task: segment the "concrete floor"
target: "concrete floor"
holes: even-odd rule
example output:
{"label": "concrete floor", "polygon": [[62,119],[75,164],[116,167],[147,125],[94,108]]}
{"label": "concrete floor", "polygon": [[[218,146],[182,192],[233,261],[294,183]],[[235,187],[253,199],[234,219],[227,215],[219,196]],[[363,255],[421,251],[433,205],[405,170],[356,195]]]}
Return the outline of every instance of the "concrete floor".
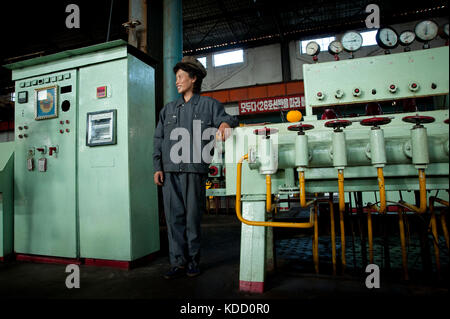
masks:
{"label": "concrete floor", "polygon": [[283,259],[281,255],[277,257],[277,270],[268,276],[266,283],[266,293],[259,295],[238,292],[239,281],[240,224],[234,216],[221,215],[217,216],[206,215],[203,220],[202,276],[194,278],[184,277],[168,281],[162,278],[162,274],[168,269],[168,258],[165,238],[162,239],[162,249],[157,258],[147,265],[130,271],[104,267],[80,266],[81,281],[79,289],[67,289],[65,285],[66,276],[65,265],[49,264],[40,264],[14,261],[0,264],[0,299],[18,298],[109,299],[193,299],[260,300],[290,300],[295,299],[312,300],[322,298],[355,298],[378,297],[382,298],[401,297],[448,297],[448,288],[447,281],[417,281],[403,282],[394,276],[382,276],[380,289],[368,289],[365,285],[366,274],[353,271],[343,276],[331,276],[327,265],[321,266],[324,274],[316,275],[311,271],[299,270],[293,263],[292,259]]}

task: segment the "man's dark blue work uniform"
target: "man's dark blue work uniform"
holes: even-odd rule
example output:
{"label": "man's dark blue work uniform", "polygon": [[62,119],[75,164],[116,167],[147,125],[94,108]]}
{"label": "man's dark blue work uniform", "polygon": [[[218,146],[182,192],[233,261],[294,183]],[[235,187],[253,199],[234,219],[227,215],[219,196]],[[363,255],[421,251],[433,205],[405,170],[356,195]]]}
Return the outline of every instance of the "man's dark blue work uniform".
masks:
{"label": "man's dark blue work uniform", "polygon": [[[194,94],[191,99],[186,103],[182,97],[168,104],[161,110],[154,137],[154,150],[153,157],[154,171],[164,171],[163,195],[165,215],[168,229],[170,262],[173,267],[185,266],[189,263],[198,265],[200,258],[200,238],[201,230],[200,226],[201,218],[205,210],[205,182],[207,177],[209,165],[201,155],[201,150],[214,139],[214,135],[208,135],[209,139],[200,141],[201,135],[195,132],[201,126],[201,132],[208,128],[218,128],[223,121],[234,127],[238,125],[238,118],[226,114],[221,103],[212,98]],[[184,158],[181,162],[171,159],[171,149],[179,142],[179,138],[170,137],[171,132],[177,128],[183,128],[187,130],[190,136],[188,160]],[[196,126],[193,121],[197,119]],[[198,153],[201,145],[200,156]]]}

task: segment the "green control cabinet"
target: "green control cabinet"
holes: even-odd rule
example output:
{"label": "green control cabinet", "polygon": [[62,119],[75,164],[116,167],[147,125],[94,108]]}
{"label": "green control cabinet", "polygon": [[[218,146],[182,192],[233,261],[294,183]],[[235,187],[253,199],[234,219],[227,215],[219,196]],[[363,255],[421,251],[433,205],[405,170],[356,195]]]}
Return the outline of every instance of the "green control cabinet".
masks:
{"label": "green control cabinet", "polygon": [[152,168],[153,133],[155,126],[155,94],[154,69],[148,57],[135,50],[124,41],[119,40],[6,65],[12,71],[16,94],[15,110],[14,215],[14,249],[16,253],[71,258],[86,258],[125,261],[132,261],[159,251],[159,227],[157,203],[157,190],[152,180]]}
{"label": "green control cabinet", "polygon": [[14,156],[14,142],[5,142],[0,144],[0,261],[3,261],[7,257],[11,255],[13,251],[13,178]]}

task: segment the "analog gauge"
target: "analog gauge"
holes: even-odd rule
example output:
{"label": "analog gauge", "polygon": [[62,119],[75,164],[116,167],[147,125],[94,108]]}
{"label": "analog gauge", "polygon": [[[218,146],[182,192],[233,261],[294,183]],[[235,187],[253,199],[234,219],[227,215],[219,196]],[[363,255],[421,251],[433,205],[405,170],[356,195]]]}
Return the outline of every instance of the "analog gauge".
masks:
{"label": "analog gauge", "polygon": [[341,40],[344,50],[348,51],[349,52],[354,52],[361,48],[363,42],[363,38],[362,37],[358,32],[352,31],[347,31],[343,36]]}
{"label": "analog gauge", "polygon": [[385,27],[379,29],[376,35],[376,40],[379,46],[384,49],[392,49],[398,46],[398,36],[397,32],[393,29],[389,27]]}
{"label": "analog gauge", "polygon": [[415,39],[415,33],[412,31],[408,30],[402,32],[399,37],[399,41],[401,45],[406,46],[410,45]]}
{"label": "analog gauge", "polygon": [[310,41],[306,46],[306,53],[311,56],[313,56],[318,55],[318,54],[320,51],[320,47],[318,43],[314,41]]}
{"label": "analog gauge", "polygon": [[425,21],[420,22],[416,25],[415,29],[415,33],[419,41],[426,42],[430,41],[434,39],[438,33],[438,29],[439,29],[438,25],[433,21],[429,20],[425,20]]}
{"label": "analog gauge", "polygon": [[334,41],[333,41],[329,44],[328,49],[329,53],[334,55],[339,54],[343,51],[343,46],[341,42],[336,40]]}

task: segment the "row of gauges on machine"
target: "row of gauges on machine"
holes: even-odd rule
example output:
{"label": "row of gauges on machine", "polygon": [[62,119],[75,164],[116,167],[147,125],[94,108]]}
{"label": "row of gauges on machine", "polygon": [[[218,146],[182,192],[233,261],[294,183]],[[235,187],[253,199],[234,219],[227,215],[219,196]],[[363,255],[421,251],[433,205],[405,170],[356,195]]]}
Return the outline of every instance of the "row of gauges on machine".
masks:
{"label": "row of gauges on machine", "polygon": [[[431,20],[426,20],[418,23],[415,27],[414,31],[408,30],[404,31],[399,35],[392,27],[383,27],[379,29],[376,35],[377,44],[382,48],[386,50],[385,53],[389,53],[389,50],[396,48],[400,44],[405,47],[405,52],[410,50],[409,46],[417,39],[419,41],[424,43],[424,48],[429,48],[429,42],[439,35],[448,41],[449,37],[449,25],[448,23],[439,28],[438,24]],[[336,60],[339,60],[338,55],[343,51],[351,52],[351,58],[353,58],[353,53],[362,47],[363,41],[361,34],[355,31],[348,31],[342,36],[341,41],[336,40],[331,42],[328,47],[328,52],[333,55],[334,55]],[[306,47],[306,53],[311,56],[313,56],[314,61],[317,61],[317,56],[320,51],[320,45],[314,41],[310,41]]]}

